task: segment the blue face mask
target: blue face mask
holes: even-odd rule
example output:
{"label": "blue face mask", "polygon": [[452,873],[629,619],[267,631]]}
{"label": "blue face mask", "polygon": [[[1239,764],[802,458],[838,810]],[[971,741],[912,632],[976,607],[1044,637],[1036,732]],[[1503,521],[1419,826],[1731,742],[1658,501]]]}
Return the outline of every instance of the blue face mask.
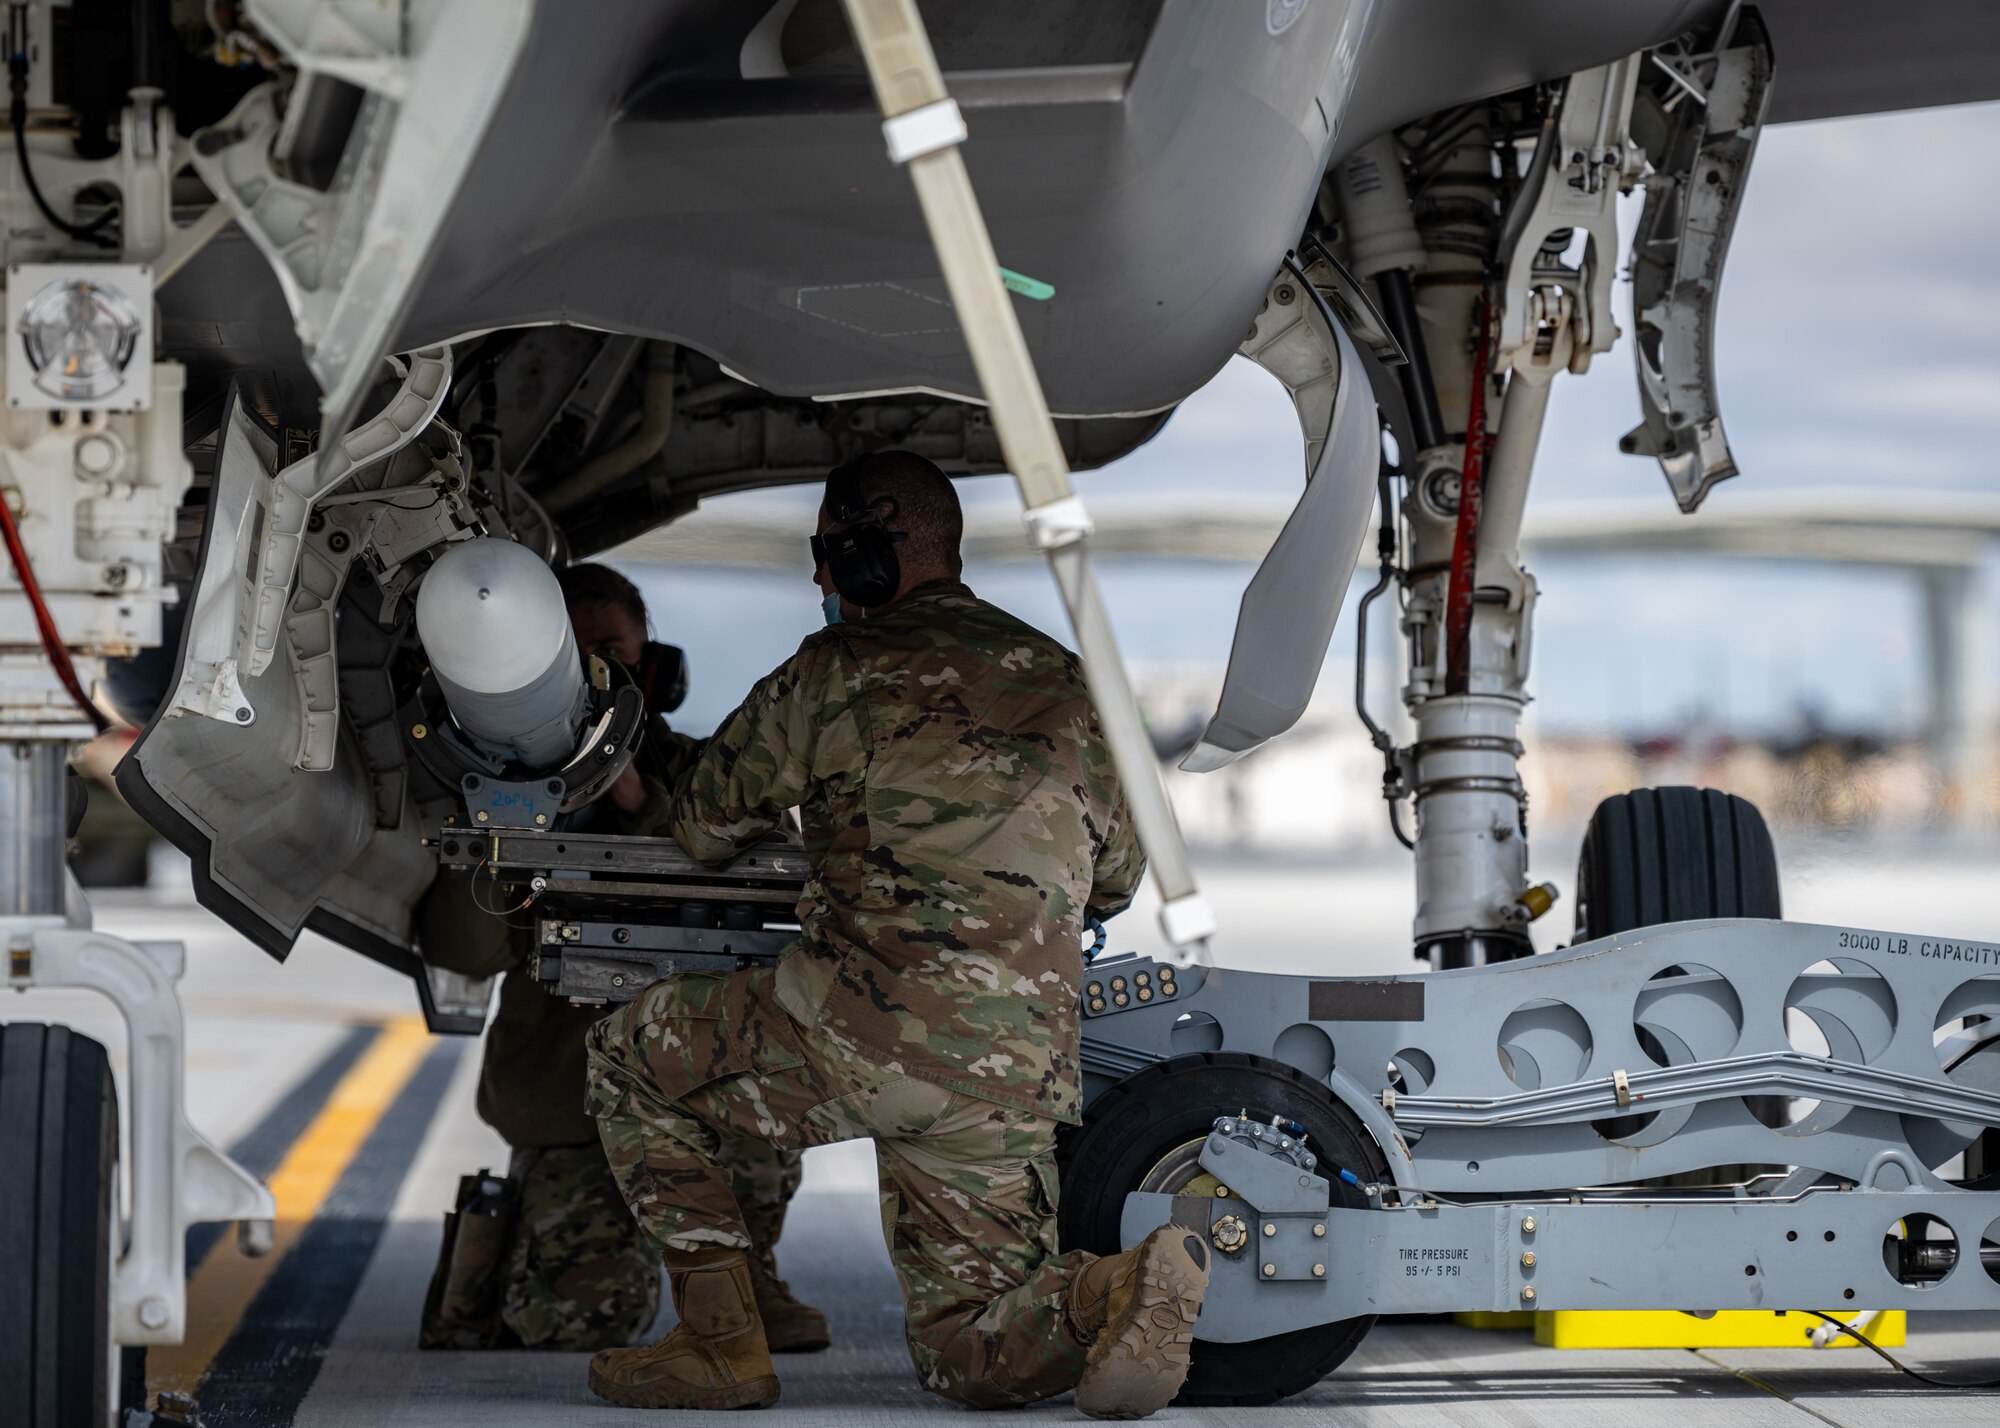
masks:
{"label": "blue face mask", "polygon": [[841,605],[842,598],[837,591],[823,596],[822,605],[825,623],[829,626],[836,625],[842,622]]}

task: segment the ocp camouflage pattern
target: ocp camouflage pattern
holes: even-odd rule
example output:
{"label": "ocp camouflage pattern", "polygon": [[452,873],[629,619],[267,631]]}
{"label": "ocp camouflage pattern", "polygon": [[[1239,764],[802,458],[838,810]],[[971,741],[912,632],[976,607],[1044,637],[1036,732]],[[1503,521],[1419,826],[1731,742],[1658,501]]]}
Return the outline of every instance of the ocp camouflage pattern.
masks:
{"label": "ocp camouflage pattern", "polygon": [[628,1211],[600,1144],[578,1146],[516,1151],[509,1169],[518,1187],[519,1209],[503,1282],[500,1319],[521,1347],[579,1352],[628,1344],[651,1325],[661,1302],[659,1257]]}
{"label": "ocp camouflage pattern", "polygon": [[1080,1112],[1077,1009],[1082,919],[1122,909],[1138,886],[1144,863],[1077,660],[1053,640],[951,582],[924,587],[887,612],[813,633],[787,662],[758,683],[678,784],[668,826],[694,858],[720,863],[767,832],[798,805],[812,872],[798,906],[803,937],[779,965],[777,999],[802,1026],[868,1050],[877,1062],[967,1094],[1073,1123]]}
{"label": "ocp camouflage pattern", "polygon": [[868,1137],[875,1139],[884,1237],[903,1293],[908,1348],[923,1386],[956,1402],[985,1407],[1024,1403],[1070,1390],[1082,1376],[1088,1345],[1077,1333],[1068,1308],[1071,1284],[1094,1257],[1084,1251],[1057,1254],[1054,1121],[1047,1116],[947,1088],[881,1062],[843,1039],[801,1029],[777,1003],[774,970],[757,966],[732,974],[683,974],[664,978],[595,1027],[590,1035],[590,1098],[609,1162],[645,1233],[669,1255],[746,1244],[745,1222],[720,1162],[729,1148],[768,1140],[794,1148]]}
{"label": "ocp camouflage pattern", "polygon": [[[504,1222],[460,1217],[472,1236],[485,1235],[484,1242],[460,1246],[461,1264],[441,1284],[420,1332],[421,1347],[463,1349],[514,1348],[585,1351],[628,1344],[654,1322],[660,1303],[660,1255],[628,1208],[600,1143],[520,1150],[513,1153],[509,1181],[513,1210]],[[747,1139],[720,1147],[723,1174],[750,1230],[754,1280],[764,1298],[783,1293],[772,1252],[801,1176],[801,1152]]]}

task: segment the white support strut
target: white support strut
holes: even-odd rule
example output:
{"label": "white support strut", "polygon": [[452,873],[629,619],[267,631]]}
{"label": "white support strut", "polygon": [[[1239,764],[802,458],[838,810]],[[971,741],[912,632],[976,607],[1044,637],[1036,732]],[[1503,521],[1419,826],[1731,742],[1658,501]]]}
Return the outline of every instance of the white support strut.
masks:
{"label": "white support strut", "polygon": [[263,494],[269,510],[262,526],[262,541],[251,568],[256,572],[249,622],[237,649],[237,669],[254,676],[268,668],[281,644],[292,588],[309,519],[317,503],[368,464],[388,458],[417,437],[436,416],[450,389],[452,362],[450,347],[442,345],[413,352],[402,366],[403,384],[381,412],[370,420],[339,438],[332,446],[309,454],[280,471]]}
{"label": "white support strut", "polygon": [[233,1220],[267,1227],[277,1212],[271,1192],[193,1127],[186,1116],[184,1088],[185,1026],[176,984],[186,966],[180,942],[129,942],[94,930],[40,919],[6,919],[10,988],[77,988],[101,993],[116,1005],[127,1026],[129,1041],[125,1121],[130,1133],[130,1216],[124,1249],[117,1261],[110,1308],[113,1341],[126,1346],[181,1343],[186,1331],[185,1230],[196,1222]]}
{"label": "white support strut", "polygon": [[[1572,371],[1587,370],[1592,353],[1609,351],[1619,334],[1610,309],[1618,250],[1617,195],[1638,175],[1644,154],[1629,138],[1630,117],[1643,56],[1636,54],[1570,77],[1557,125],[1560,140],[1545,172],[1530,173],[1531,205],[1512,251],[1501,255],[1506,264],[1501,324],[1493,370],[1503,372],[1533,335],[1532,290],[1555,282],[1573,293],[1578,338],[1571,357]],[[1580,270],[1540,266],[1536,259],[1552,236],[1579,230],[1590,237]]]}
{"label": "white support strut", "polygon": [[910,175],[1004,455],[1020,489],[1032,539],[1047,555],[1074,628],[1078,649],[1109,748],[1163,902],[1162,930],[1181,956],[1203,955],[1215,921],[1196,889],[1190,860],[1088,560],[1089,520],[1070,484],[1068,466],[958,146],[964,136],[962,116],[951,101],[914,0],[842,0],[882,110],[890,153]]}

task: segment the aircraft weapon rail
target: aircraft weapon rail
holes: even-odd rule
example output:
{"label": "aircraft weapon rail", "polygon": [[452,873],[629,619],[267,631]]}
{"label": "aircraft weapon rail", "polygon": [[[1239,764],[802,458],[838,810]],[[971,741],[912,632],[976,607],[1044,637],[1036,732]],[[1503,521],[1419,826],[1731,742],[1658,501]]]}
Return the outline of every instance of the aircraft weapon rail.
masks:
{"label": "aircraft weapon rail", "polygon": [[471,878],[476,901],[495,915],[533,914],[538,978],[551,994],[579,1003],[605,1004],[629,1001],[659,976],[688,971],[728,971],[775,958],[798,935],[795,908],[806,878],[806,854],[800,846],[774,837],[718,869],[691,859],[671,838],[512,829],[485,831],[447,827],[436,841],[441,875]]}

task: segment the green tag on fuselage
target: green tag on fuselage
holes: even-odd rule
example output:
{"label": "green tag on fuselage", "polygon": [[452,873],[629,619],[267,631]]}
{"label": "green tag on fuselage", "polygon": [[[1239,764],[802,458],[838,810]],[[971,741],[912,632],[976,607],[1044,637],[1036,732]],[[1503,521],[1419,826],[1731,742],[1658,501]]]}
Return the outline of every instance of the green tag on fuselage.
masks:
{"label": "green tag on fuselage", "polygon": [[1055,290],[1052,285],[1016,272],[1003,266],[998,269],[1007,290],[1036,301],[1046,301],[1053,297]]}

